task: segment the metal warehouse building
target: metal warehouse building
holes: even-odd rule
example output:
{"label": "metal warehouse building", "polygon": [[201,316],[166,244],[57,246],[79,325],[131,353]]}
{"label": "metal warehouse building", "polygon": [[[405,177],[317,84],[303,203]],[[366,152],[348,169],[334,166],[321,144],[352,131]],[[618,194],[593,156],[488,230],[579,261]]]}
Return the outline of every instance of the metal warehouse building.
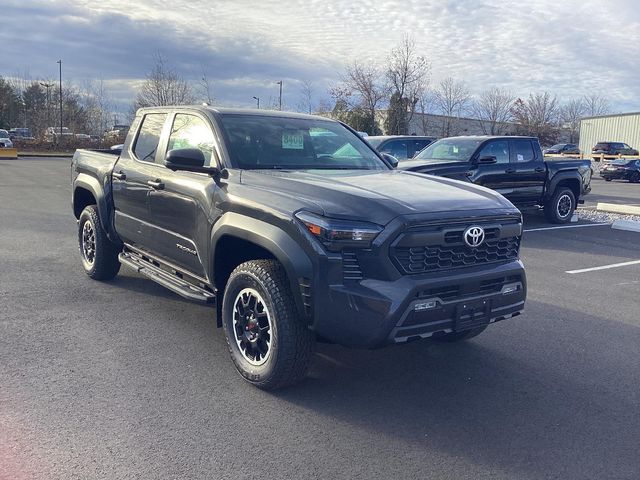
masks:
{"label": "metal warehouse building", "polygon": [[581,121],[580,130],[579,148],[585,155],[589,155],[593,147],[599,142],[611,141],[612,142],[623,142],[635,149],[640,149],[640,112],[630,113],[592,117],[583,118]]}

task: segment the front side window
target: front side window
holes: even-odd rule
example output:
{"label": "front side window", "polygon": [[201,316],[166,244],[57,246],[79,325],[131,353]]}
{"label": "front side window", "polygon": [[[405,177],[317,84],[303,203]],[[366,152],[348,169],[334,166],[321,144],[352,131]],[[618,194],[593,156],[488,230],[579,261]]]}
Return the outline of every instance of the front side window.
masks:
{"label": "front side window", "polygon": [[406,160],[408,157],[407,144],[407,140],[394,140],[386,143],[380,150],[381,152],[391,154],[399,160]]}
{"label": "front side window", "polygon": [[205,166],[210,166],[214,145],[214,137],[210,126],[204,120],[197,116],[186,114],[176,114],[171,131],[168,144],[167,151],[175,149],[188,148],[196,148],[203,152],[205,159]]}
{"label": "front side window", "polygon": [[478,159],[484,157],[488,156],[492,156],[496,158],[496,163],[509,163],[509,148],[508,141],[504,140],[499,141],[492,141],[485,145],[481,150],[478,155]]}
{"label": "front side window", "polygon": [[513,145],[514,149],[514,157],[515,161],[520,162],[532,162],[535,158],[535,154],[530,140],[512,140]]}
{"label": "front side window", "polygon": [[460,139],[452,138],[439,140],[431,144],[419,153],[415,158],[425,160],[447,162],[469,162],[471,158],[478,146],[483,141],[480,139]]}
{"label": "front side window", "polygon": [[293,118],[259,115],[226,114],[221,116],[221,124],[229,149],[232,165],[237,168],[247,169],[328,170],[347,170],[351,169],[382,170],[390,168],[370,148],[361,138],[337,122],[302,118]]}
{"label": "front side window", "polygon": [[167,114],[148,114],[143,117],[142,123],[133,151],[138,160],[148,162],[154,162],[163,126],[166,120]]}

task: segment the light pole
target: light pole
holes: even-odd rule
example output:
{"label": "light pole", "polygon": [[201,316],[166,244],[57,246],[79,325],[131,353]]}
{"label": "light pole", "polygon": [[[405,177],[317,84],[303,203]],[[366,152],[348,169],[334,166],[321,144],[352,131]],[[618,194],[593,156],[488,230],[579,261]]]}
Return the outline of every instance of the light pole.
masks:
{"label": "light pole", "polygon": [[40,85],[46,88],[47,96],[47,128],[51,126],[50,113],[50,101],[51,103],[50,96],[50,88],[54,86],[54,84],[52,83],[40,82]]}
{"label": "light pole", "polygon": [[58,146],[62,138],[63,122],[63,110],[62,87],[62,61],[61,59],[56,62],[59,64],[59,94],[60,116],[60,129],[58,137]]}
{"label": "light pole", "polygon": [[256,100],[257,104],[257,109],[260,109],[260,98],[256,96],[251,97]]}
{"label": "light pole", "polygon": [[279,110],[282,110],[282,95],[283,81],[281,80],[275,83],[279,84]]}

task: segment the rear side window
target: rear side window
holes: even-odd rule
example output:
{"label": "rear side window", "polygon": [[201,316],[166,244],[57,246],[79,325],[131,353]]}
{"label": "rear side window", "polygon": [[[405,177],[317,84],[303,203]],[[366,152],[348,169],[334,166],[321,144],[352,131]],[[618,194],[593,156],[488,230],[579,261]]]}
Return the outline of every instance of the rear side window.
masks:
{"label": "rear side window", "polygon": [[517,162],[532,162],[535,158],[535,154],[532,145],[531,141],[527,140],[512,140],[514,160]]}
{"label": "rear side window", "polygon": [[193,115],[183,114],[176,114],[171,131],[167,150],[186,148],[196,148],[203,152],[205,159],[205,166],[210,166],[212,154],[214,146],[214,137],[210,126],[203,120],[199,117]]}
{"label": "rear side window", "polygon": [[148,162],[154,162],[162,130],[167,114],[147,114],[143,118],[139,133],[133,150],[134,154],[138,160]]}

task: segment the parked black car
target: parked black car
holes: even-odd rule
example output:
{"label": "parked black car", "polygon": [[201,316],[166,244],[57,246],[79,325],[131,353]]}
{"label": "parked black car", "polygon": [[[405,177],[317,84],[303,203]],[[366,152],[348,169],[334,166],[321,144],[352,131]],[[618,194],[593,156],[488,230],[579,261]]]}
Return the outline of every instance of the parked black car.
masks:
{"label": "parked black car", "polygon": [[370,136],[365,138],[367,142],[380,152],[390,154],[400,161],[402,161],[413,158],[419,152],[437,139],[436,137],[408,135],[406,136],[395,135],[393,136]]}
{"label": "parked black car", "polygon": [[633,160],[621,159],[619,160],[613,160],[604,164],[600,170],[600,176],[607,181],[615,179],[627,180],[632,183],[640,183],[640,160]]}
{"label": "parked black car", "polygon": [[515,205],[520,208],[543,207],[548,220],[555,223],[569,222],[577,204],[582,202],[581,197],[589,192],[592,172],[590,160],[544,159],[538,140],[534,137],[494,136],[466,136],[441,139],[428,146],[413,159],[399,163],[399,169],[448,177],[485,186],[501,193]]}
{"label": "parked black car", "polygon": [[[305,374],[316,338],[349,346],[372,348],[429,337],[445,341],[458,341],[476,336],[492,323],[518,315],[524,307],[527,279],[519,255],[522,226],[521,213],[501,195],[474,185],[393,169],[391,159],[377,152],[349,127],[333,120],[301,114],[181,106],[139,109],[121,151],[77,150],[71,163],[73,212],[78,220],[78,241],[83,269],[93,280],[113,279],[122,263],[186,298],[218,305],[216,319],[224,331],[234,365],[244,378],[260,388],[277,388],[300,380]],[[132,319],[144,314],[142,307],[131,302]]]}
{"label": "parked black car", "polygon": [[592,155],[626,155],[633,156],[639,154],[638,150],[631,147],[625,143],[619,142],[598,142],[592,149]]}
{"label": "parked black car", "polygon": [[580,151],[577,145],[566,143],[561,144],[557,144],[543,150],[543,155],[562,154],[580,154]]}

